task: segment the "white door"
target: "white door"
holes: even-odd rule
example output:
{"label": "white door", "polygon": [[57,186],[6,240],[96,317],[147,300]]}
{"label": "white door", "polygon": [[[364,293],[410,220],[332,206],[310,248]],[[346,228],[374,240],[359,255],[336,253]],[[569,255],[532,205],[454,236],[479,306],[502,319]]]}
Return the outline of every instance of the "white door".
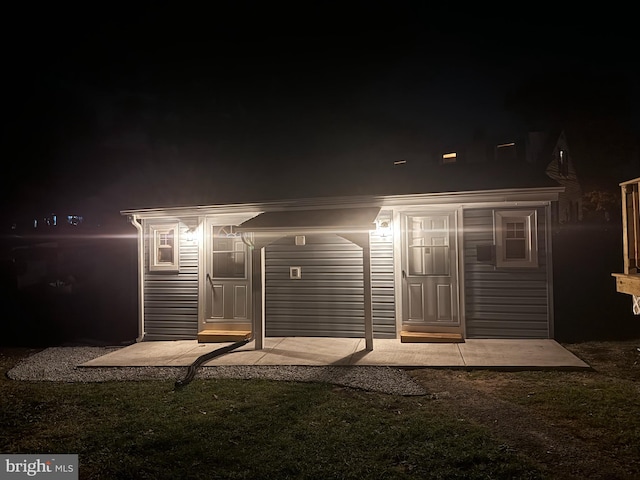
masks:
{"label": "white door", "polygon": [[205,322],[211,326],[217,324],[248,323],[251,318],[251,260],[248,247],[240,233],[236,233],[233,226],[227,225],[223,226],[207,224],[208,236],[206,262],[206,282],[205,289],[206,295]]}
{"label": "white door", "polygon": [[455,212],[406,215],[404,221],[402,280],[403,284],[403,319],[404,327],[453,326],[459,325],[458,305],[457,260],[455,226]]}

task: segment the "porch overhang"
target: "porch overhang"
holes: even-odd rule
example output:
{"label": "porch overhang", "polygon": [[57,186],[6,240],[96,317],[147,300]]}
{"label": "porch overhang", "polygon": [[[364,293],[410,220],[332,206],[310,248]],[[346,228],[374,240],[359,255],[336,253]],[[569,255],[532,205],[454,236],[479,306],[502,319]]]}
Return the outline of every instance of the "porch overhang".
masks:
{"label": "porch overhang", "polygon": [[265,212],[249,219],[234,229],[239,232],[266,233],[282,233],[363,233],[375,230],[375,220],[380,211],[380,207],[360,207],[352,208],[314,209],[278,211]]}
{"label": "porch overhang", "polygon": [[263,249],[270,243],[278,238],[292,234],[306,234],[321,233],[338,235],[362,247],[364,300],[364,325],[366,350],[373,350],[373,308],[371,280],[371,262],[370,231],[375,230],[376,226],[374,222],[380,211],[380,207],[370,207],[321,209],[299,209],[265,212],[250,219],[235,228],[236,232],[253,234],[252,244],[253,248],[252,260],[253,264],[254,320],[253,334],[255,341],[255,348],[259,350],[264,347],[265,318],[263,304],[265,281],[263,272],[264,268]]}

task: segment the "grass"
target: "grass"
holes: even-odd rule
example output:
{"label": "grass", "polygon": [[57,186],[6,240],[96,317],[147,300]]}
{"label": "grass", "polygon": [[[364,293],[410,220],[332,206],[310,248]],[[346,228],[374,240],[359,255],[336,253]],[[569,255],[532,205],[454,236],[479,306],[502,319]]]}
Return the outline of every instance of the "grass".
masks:
{"label": "grass", "polygon": [[465,374],[469,383],[477,386],[495,398],[524,407],[525,411],[565,434],[613,465],[617,469],[603,478],[640,478],[640,340],[611,342],[587,342],[565,346],[585,360],[594,368],[594,372],[571,372],[545,371],[501,373],[486,371],[469,372]]}
{"label": "grass", "polygon": [[[318,478],[397,479],[423,478],[520,479],[557,478],[640,478],[640,341],[624,342],[592,342],[566,346],[594,367],[594,372],[570,372],[550,371],[516,372],[417,370],[411,374],[435,395],[420,397],[393,396],[315,383],[280,382],[261,380],[195,380],[185,388],[174,392],[172,381],[109,382],[88,384],[19,382],[0,377],[0,453],[79,453],[81,479],[245,478],[256,479]],[[29,351],[0,349],[0,371],[4,373]]]}
{"label": "grass", "polygon": [[[543,417],[548,423],[562,428],[575,437],[585,441],[597,443],[599,449],[615,455],[626,455],[635,460],[635,467],[640,475],[640,390],[637,384],[573,373],[549,372],[524,372],[501,375],[509,381],[494,390],[495,396],[513,403],[521,405]],[[476,379],[485,378],[496,373],[476,373]]]}
{"label": "grass", "polygon": [[[636,448],[640,446],[640,421],[630,423],[629,419],[634,417],[640,410],[640,396],[636,385],[609,380],[586,378],[576,379],[575,376],[560,375],[552,379],[546,378],[550,375],[522,375],[520,381],[528,382],[527,395],[521,393],[508,395],[504,390],[500,393],[516,402],[538,411],[554,422],[574,428],[576,435],[589,436],[600,438],[600,431],[610,431],[608,436],[612,443],[622,445],[634,444]],[[549,388],[551,382],[557,383]],[[640,459],[640,449],[637,454]],[[591,430],[596,434],[589,434]]]}
{"label": "grass", "polygon": [[[534,464],[503,445],[482,427],[463,422],[447,411],[446,404],[423,397],[401,397],[334,387],[326,384],[276,382],[261,380],[196,380],[183,390],[175,391],[170,381],[114,382],[94,384],[34,383],[10,381],[4,375],[0,383],[0,451],[4,453],[79,453],[81,478],[138,478],[142,479],[167,478],[323,478],[542,478],[542,473]],[[4,371],[9,366],[5,356]]]}

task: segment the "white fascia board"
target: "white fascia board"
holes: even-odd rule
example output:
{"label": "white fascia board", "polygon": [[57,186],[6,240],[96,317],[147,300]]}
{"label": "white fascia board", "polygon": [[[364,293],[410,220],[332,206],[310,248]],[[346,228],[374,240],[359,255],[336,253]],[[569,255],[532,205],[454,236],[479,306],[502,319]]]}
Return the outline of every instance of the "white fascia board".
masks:
{"label": "white fascia board", "polygon": [[537,202],[541,204],[552,201],[557,201],[559,193],[564,192],[564,187],[541,187],[533,188],[434,193],[382,196],[325,197],[317,198],[307,198],[259,203],[206,205],[183,207],[174,207],[124,210],[119,213],[126,216],[135,215],[141,219],[177,217],[256,212],[256,214],[269,211],[297,209],[315,209],[361,207],[425,206],[433,205],[502,204],[515,202],[519,205],[526,205],[521,202]]}
{"label": "white fascia board", "polygon": [[133,210],[124,210],[119,213],[125,216],[135,214],[138,218],[179,217],[197,215],[212,215],[256,212],[256,214],[266,212],[288,210],[309,210],[318,209],[381,206],[381,197],[366,196],[368,197],[330,197],[299,199],[258,203],[215,205],[203,206],[157,208]]}
{"label": "white fascia board", "polygon": [[246,205],[230,205],[208,206],[177,207],[157,208],[134,210],[124,210],[119,213],[124,216],[136,215],[139,219],[170,218],[181,218],[195,216],[197,217],[210,215],[225,214],[247,214],[252,213],[259,214],[264,211],[251,203]]}
{"label": "white fascia board", "polygon": [[557,201],[559,194],[565,190],[564,187],[546,187],[542,188],[518,189],[493,190],[464,192],[454,192],[430,194],[404,195],[386,197],[383,206],[405,206],[414,205],[418,206],[429,205],[446,205],[453,204],[467,206],[471,204],[474,206],[481,204],[498,204],[513,203],[524,204],[524,202],[532,202],[542,204],[553,201]]}

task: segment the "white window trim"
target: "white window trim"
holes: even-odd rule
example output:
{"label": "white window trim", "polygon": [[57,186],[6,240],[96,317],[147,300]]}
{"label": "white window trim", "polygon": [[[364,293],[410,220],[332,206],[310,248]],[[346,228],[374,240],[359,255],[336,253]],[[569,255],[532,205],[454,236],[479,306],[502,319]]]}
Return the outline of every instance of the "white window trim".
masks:
{"label": "white window trim", "polygon": [[[149,271],[154,271],[175,272],[179,271],[180,235],[179,223],[149,224]],[[173,262],[161,262],[158,255],[160,246],[159,241],[160,236],[171,232],[173,230],[174,242]]]}
{"label": "white window trim", "polygon": [[[538,268],[538,255],[537,216],[537,211],[533,209],[531,210],[506,210],[494,211],[495,238],[496,240],[496,266],[500,268]],[[526,258],[522,259],[506,259],[506,223],[516,222],[524,223],[525,227],[525,239],[526,243],[525,248]]]}

